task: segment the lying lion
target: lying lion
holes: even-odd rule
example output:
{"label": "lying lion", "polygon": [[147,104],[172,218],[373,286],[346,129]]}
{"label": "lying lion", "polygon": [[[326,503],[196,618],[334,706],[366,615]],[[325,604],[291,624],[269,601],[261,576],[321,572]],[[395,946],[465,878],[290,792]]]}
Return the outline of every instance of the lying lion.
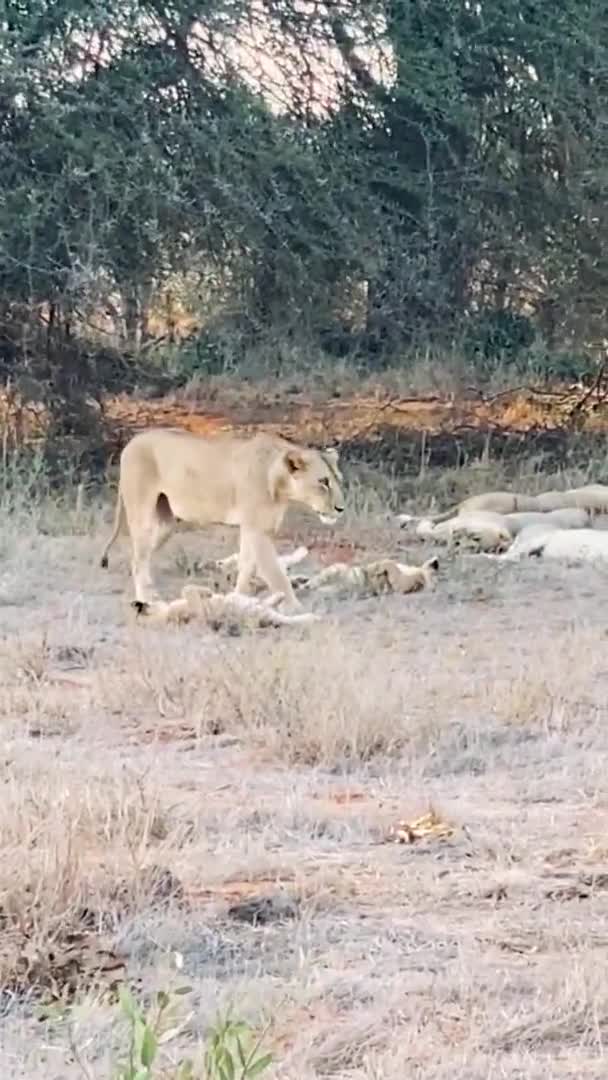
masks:
{"label": "lying lion", "polygon": [[251,628],[261,628],[308,624],[318,621],[319,616],[306,612],[287,614],[277,609],[284,598],[282,594],[276,594],[260,599],[236,593],[218,594],[205,587],[190,584],[183,587],[180,597],[170,602],[158,601],[147,602],[133,601],[132,605],[139,619],[151,624],[185,624],[195,619],[203,619],[214,629],[236,625]]}
{"label": "lying lion", "polygon": [[553,527],[548,529],[540,524],[523,529],[504,558],[516,560],[533,556],[568,561],[584,562],[608,560],[608,531],[591,529],[566,530]]}
{"label": "lying lion", "polygon": [[589,526],[593,520],[591,514],[587,509],[572,507],[543,512],[539,511],[525,512],[514,512],[503,516],[504,520],[511,535],[515,538],[523,529],[536,525],[565,529],[581,529]]}
{"label": "lying lion", "polygon": [[517,512],[505,515],[490,511],[466,512],[444,522],[435,523],[430,519],[422,519],[417,522],[414,532],[421,537],[462,549],[498,553],[506,551],[515,537],[524,529],[534,525],[541,525],[545,528],[580,529],[586,527],[591,521],[589,513],[583,509],[570,508],[543,513],[537,512]]}
{"label": "lying lion", "polygon": [[377,596],[389,593],[406,594],[419,591],[424,588],[433,586],[440,562],[435,558],[428,560],[420,566],[412,566],[387,559],[377,561],[362,565],[353,565],[342,563],[332,564],[311,577],[302,577],[293,582],[300,592],[318,590],[322,592],[338,591],[370,596]]}
{"label": "lying lion", "polygon": [[[578,508],[593,513],[608,513],[608,485],[592,484],[562,491],[551,490],[535,496],[503,491],[484,493],[469,497],[450,509],[427,519],[433,524],[438,524],[456,516],[479,511],[487,511],[505,515],[522,512],[539,512],[543,513],[571,508]],[[411,515],[399,515],[398,519],[403,526],[409,525],[413,520]]]}
{"label": "lying lion", "polygon": [[300,607],[286,573],[279,563],[272,538],[280,526],[290,502],[310,507],[325,523],[334,523],[345,509],[337,451],[305,448],[278,436],[260,433],[251,438],[222,434],[204,438],[185,431],[159,428],[139,433],[127,443],[121,454],[119,485],[113,531],[100,560],[103,567],[108,565],[108,551],[125,525],[130,535],[132,547],[132,573],[136,601],[143,603],[157,599],[151,572],[151,555],[166,541],[178,522],[200,526],[211,524],[238,525],[241,531],[235,592],[246,595],[255,572],[262,578],[271,593],[283,593],[291,610]]}
{"label": "lying lion", "polygon": [[486,511],[465,513],[449,520],[435,523],[432,519],[421,519],[414,530],[418,536],[462,550],[493,552],[502,552],[507,550],[513,539],[502,515]]}

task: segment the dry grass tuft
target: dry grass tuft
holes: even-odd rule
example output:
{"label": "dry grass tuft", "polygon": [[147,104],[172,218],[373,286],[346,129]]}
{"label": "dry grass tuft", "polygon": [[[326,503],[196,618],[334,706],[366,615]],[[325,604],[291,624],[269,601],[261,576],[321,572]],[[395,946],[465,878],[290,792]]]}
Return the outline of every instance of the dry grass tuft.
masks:
{"label": "dry grass tuft", "polygon": [[0,983],[9,993],[22,994],[29,991],[57,997],[87,984],[99,968],[106,973],[125,967],[109,947],[107,935],[123,918],[175,895],[176,889],[163,885],[157,864],[171,851],[174,841],[163,816],[159,792],[138,778],[97,776],[80,755],[75,767],[38,753],[36,763],[9,766],[5,779],[2,817],[0,821],[0,917],[2,928],[2,948],[0,952]]}
{"label": "dry grass tuft", "polygon": [[[13,488],[0,529],[0,734],[2,738],[3,798],[0,822],[0,1062],[2,1074],[20,1080],[73,1080],[114,1075],[121,1032],[108,1001],[123,978],[146,999],[164,985],[171,955],[183,957],[183,982],[192,986],[192,1016],[169,1049],[174,1063],[202,1044],[219,1011],[229,1005],[261,1031],[270,1019],[277,1077],[395,1080],[420,1073],[430,1080],[604,1076],[606,996],[600,973],[608,959],[605,764],[608,747],[604,607],[607,579],[593,567],[495,564],[458,555],[448,562],[435,590],[411,597],[316,603],[326,618],[319,625],[229,637],[200,626],[138,628],[129,617],[126,551],[104,576],[93,571],[104,527],[95,509],[67,494],[62,505],[39,499],[32,512]],[[385,555],[416,563],[432,553],[392,527],[387,509],[404,492],[426,502],[485,486],[501,486],[506,474],[491,463],[442,477],[390,478],[374,493],[374,472],[363,473],[352,500],[357,513],[343,528],[318,540],[318,564],[331,544],[361,560]],[[234,536],[185,535],[179,561],[171,547],[159,556],[161,590],[169,597],[211,558],[234,551]],[[520,467],[528,490],[553,483],[530,461]],[[315,562],[315,527],[305,521],[283,546],[309,540]],[[33,1019],[33,1000],[65,1004],[52,1018]]]}
{"label": "dry grass tuft", "polygon": [[333,767],[365,763],[379,755],[395,755],[412,737],[408,706],[411,677],[401,666],[398,650],[383,651],[371,665],[363,647],[344,638],[338,626],[317,628],[295,640],[277,634],[271,639],[246,639],[231,651],[220,647],[211,653],[200,676],[208,718],[212,708],[214,729],[228,730],[264,746],[269,753],[285,762]]}

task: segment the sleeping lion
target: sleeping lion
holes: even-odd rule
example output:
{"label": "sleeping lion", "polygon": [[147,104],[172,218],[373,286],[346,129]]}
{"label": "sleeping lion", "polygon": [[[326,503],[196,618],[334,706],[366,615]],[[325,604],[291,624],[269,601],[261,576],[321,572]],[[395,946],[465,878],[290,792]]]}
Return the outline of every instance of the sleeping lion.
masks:
{"label": "sleeping lion", "polygon": [[[577,508],[592,514],[601,514],[608,513],[608,485],[596,483],[563,490],[550,490],[534,495],[502,491],[487,492],[471,496],[442,513],[430,516],[428,519],[434,526],[457,516],[481,511],[507,515],[518,513],[538,512],[542,513],[573,508]],[[397,520],[404,526],[408,526],[416,519],[408,514],[401,514]]]}

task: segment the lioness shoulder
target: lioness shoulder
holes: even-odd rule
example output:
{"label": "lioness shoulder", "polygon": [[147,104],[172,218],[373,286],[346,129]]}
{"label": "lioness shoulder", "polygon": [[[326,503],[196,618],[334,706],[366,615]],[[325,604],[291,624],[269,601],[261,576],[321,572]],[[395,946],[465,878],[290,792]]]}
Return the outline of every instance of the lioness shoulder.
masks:
{"label": "lioness shoulder", "polygon": [[284,592],[289,606],[297,606],[292,587],[278,560],[271,537],[278,531],[290,502],[312,509],[325,523],[334,523],[345,508],[337,450],[303,447],[279,436],[261,432],[251,437],[223,434],[205,437],[180,430],[162,428],[145,431],[133,437],[122,452],[114,529],[102,556],[102,566],[107,566],[109,549],[125,525],[132,541],[132,570],[136,600],[144,602],[156,599],[150,564],[154,551],[166,540],[177,522],[197,526],[219,524],[239,526],[241,530],[236,592],[247,593],[254,573],[258,574],[273,593]]}

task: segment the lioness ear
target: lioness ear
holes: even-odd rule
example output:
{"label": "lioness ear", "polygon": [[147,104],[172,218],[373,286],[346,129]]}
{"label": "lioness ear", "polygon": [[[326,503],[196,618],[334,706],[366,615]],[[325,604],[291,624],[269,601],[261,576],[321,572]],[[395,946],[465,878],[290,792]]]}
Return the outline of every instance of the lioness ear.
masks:
{"label": "lioness ear", "polygon": [[289,473],[292,474],[304,470],[306,466],[305,460],[297,450],[289,450],[285,455],[285,464]]}

